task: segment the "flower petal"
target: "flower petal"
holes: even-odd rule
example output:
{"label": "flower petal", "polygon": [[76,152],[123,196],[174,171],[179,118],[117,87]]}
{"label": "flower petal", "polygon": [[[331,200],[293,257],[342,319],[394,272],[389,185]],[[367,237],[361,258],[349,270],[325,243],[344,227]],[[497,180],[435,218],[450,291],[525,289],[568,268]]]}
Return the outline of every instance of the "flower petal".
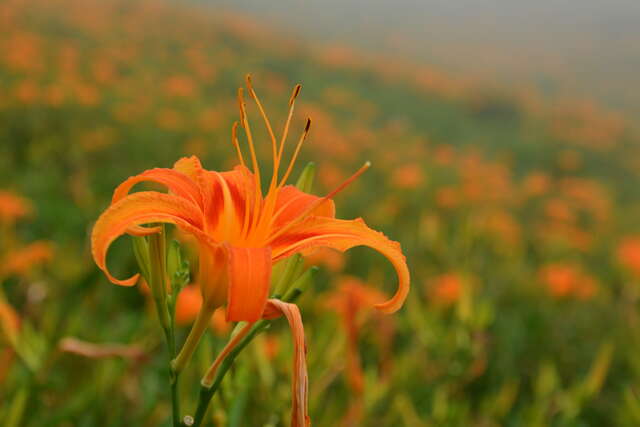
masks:
{"label": "flower petal", "polygon": [[306,361],[306,349],[303,324],[301,315],[298,307],[294,304],[286,303],[276,299],[269,299],[264,314],[264,318],[275,318],[282,314],[287,318],[293,337],[294,345],[294,353],[292,392],[292,412],[291,427],[305,427],[310,426],[310,420],[308,414],[308,381]]}
{"label": "flower petal", "polygon": [[242,321],[255,322],[261,318],[267,299],[270,284],[272,264],[270,247],[254,248],[239,248],[226,244],[228,256],[228,272],[229,282],[227,312],[227,321]]}
{"label": "flower petal", "polygon": [[180,197],[156,192],[138,192],[127,196],[109,207],[99,218],[92,231],[92,253],[96,263],[105,273],[111,282],[126,286],[134,285],[138,277],[137,274],[125,280],[119,280],[112,276],[106,267],[106,256],[108,248],[113,241],[133,226],[149,223],[172,223],[206,243],[214,245],[213,240],[202,232],[202,213],[196,205]]}
{"label": "flower petal", "polygon": [[[273,218],[272,227],[276,230],[289,223],[294,220],[298,219],[310,206],[321,198],[317,196],[306,193],[291,185],[287,185],[279,189]],[[331,200],[327,200],[310,213],[309,215],[335,217],[335,203]]]}
{"label": "flower petal", "polygon": [[296,253],[317,247],[328,247],[344,251],[356,246],[367,246],[376,250],[386,257],[393,265],[398,276],[398,288],[394,296],[389,300],[383,303],[376,304],[375,307],[386,313],[396,312],[402,305],[407,296],[409,290],[410,274],[406,263],[406,259],[401,250],[399,243],[390,240],[383,234],[369,228],[361,218],[354,220],[342,220],[325,217],[312,217],[292,227],[292,228],[272,242],[273,258],[274,262]]}

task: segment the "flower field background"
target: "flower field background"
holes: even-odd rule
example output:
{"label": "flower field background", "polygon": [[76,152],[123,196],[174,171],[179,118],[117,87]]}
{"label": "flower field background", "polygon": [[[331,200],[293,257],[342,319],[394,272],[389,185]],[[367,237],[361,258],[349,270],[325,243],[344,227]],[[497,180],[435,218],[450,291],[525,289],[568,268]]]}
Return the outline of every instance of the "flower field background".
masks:
{"label": "flower field background", "polygon": [[[169,425],[170,410],[162,336],[146,289],[111,286],[92,261],[88,238],[91,225],[109,203],[115,186],[129,176],[154,167],[170,167],[180,156],[196,154],[208,168],[232,168],[235,155],[230,139],[231,124],[238,118],[235,91],[248,72],[276,122],[284,120],[290,88],[299,81],[303,85],[292,127],[302,129],[308,116],[314,123],[294,177],[310,159],[316,163],[315,194],[326,194],[368,159],[373,167],[339,197],[340,217],[361,217],[402,245],[412,272],[412,289],[404,308],[394,316],[381,315],[370,308],[395,290],[393,269],[374,252],[358,248],[345,255],[319,250],[304,261],[322,268],[312,288],[299,300],[306,327],[310,389],[310,414],[315,426],[640,426],[640,137],[632,121],[588,101],[549,101],[532,90],[507,91],[422,65],[390,61],[341,46],[315,46],[293,41],[238,14],[170,1],[3,0],[0,4],[0,423],[7,426],[72,426]],[[278,325],[252,342],[214,400],[210,414],[212,426],[288,426],[291,344],[286,325]],[[226,341],[230,326],[218,315],[195,356],[197,369],[185,371],[183,408],[193,410],[199,377]],[[109,253],[109,266],[123,278],[137,271],[127,238],[121,238]],[[187,287],[178,302],[179,339],[183,341],[197,308],[197,296]],[[269,144],[258,144],[259,156],[269,158]],[[256,140],[266,140],[268,134],[257,125]]]}

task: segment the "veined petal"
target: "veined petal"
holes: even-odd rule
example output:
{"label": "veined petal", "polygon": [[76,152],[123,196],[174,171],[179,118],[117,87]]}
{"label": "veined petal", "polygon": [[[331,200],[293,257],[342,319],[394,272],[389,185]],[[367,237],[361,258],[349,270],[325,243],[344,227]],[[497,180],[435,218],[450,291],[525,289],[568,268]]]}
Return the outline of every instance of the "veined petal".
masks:
{"label": "veined petal", "polygon": [[230,219],[234,222],[233,226],[237,226],[241,230],[246,215],[249,209],[248,204],[254,200],[255,188],[253,176],[245,166],[237,166],[234,170],[220,173],[206,171],[202,174],[206,228],[210,233],[217,235],[221,230],[228,231],[228,223],[224,219]]}
{"label": "veined petal", "polygon": [[272,264],[270,247],[250,248],[233,247],[227,243],[229,288],[228,292],[227,321],[243,321],[254,322],[260,319],[264,310],[267,299],[270,284]]}
{"label": "veined petal", "polygon": [[295,304],[286,303],[276,299],[269,299],[265,308],[264,318],[274,318],[282,314],[287,318],[293,337],[294,345],[294,354],[292,392],[292,412],[291,427],[305,427],[310,426],[310,420],[308,414],[308,379],[306,363],[306,349],[304,333],[304,329],[300,312],[298,308]]}
{"label": "veined petal", "polygon": [[226,245],[222,244],[215,246],[203,242],[199,244],[199,283],[204,303],[211,309],[222,306],[228,298],[229,275],[228,262],[229,257]]}
{"label": "veined petal", "polygon": [[96,263],[105,273],[112,283],[128,286],[135,284],[138,276],[137,274],[128,279],[122,280],[117,279],[111,275],[106,266],[106,257],[109,246],[115,239],[126,232],[129,228],[149,223],[172,223],[206,243],[212,245],[216,243],[202,232],[202,213],[196,205],[189,201],[173,195],[155,192],[138,192],[127,196],[109,207],[98,219],[92,231],[92,254]]}
{"label": "veined petal", "polygon": [[202,197],[200,189],[195,181],[188,176],[174,169],[160,168],[156,168],[144,172],[138,175],[130,177],[117,187],[112,198],[112,203],[115,203],[123,198],[128,194],[132,187],[138,183],[146,181],[155,182],[165,186],[173,194],[191,201],[199,206],[202,206]]}
{"label": "veined petal", "polygon": [[344,251],[356,246],[369,246],[383,255],[391,262],[395,269],[398,277],[398,288],[395,294],[390,300],[375,305],[376,308],[386,313],[396,312],[402,305],[407,296],[409,290],[410,276],[405,257],[402,252],[399,243],[388,239],[385,235],[369,228],[361,218],[354,220],[342,220],[325,217],[312,217],[294,226],[284,234],[276,239],[271,243],[274,262],[298,252],[317,247],[328,247]]}
{"label": "veined petal", "polygon": [[[310,206],[321,198],[317,196],[306,193],[291,185],[287,185],[279,189],[272,223],[272,229],[277,229],[299,218]],[[310,215],[331,217],[335,217],[335,205],[333,200],[327,200],[310,213]]]}

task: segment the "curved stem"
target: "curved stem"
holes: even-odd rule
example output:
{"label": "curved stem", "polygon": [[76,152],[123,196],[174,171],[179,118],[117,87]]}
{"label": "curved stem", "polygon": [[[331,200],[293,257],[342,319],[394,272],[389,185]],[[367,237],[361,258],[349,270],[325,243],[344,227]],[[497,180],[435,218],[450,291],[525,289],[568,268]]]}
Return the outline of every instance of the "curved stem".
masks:
{"label": "curved stem", "polygon": [[209,403],[218,389],[224,377],[231,367],[235,359],[239,354],[252,340],[256,335],[267,328],[271,324],[271,320],[262,320],[256,321],[235,346],[234,348],[230,350],[225,358],[218,365],[215,370],[215,376],[210,387],[201,384],[198,404],[194,420],[193,427],[199,427],[203,421],[207,411]]}
{"label": "curved stem", "polygon": [[253,325],[252,323],[246,323],[231,339],[225,346],[221,352],[218,355],[202,379],[201,383],[203,387],[210,388],[214,381],[217,370],[223,361],[238,344],[248,333]]}

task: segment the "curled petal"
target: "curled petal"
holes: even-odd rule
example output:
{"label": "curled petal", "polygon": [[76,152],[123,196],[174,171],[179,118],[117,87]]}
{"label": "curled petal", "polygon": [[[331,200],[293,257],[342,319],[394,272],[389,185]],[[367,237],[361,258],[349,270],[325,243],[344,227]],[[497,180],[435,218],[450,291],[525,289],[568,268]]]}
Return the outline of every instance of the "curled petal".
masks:
{"label": "curled petal", "polygon": [[178,160],[174,165],[173,169],[189,177],[193,181],[197,182],[198,178],[200,174],[203,170],[200,160],[195,156],[191,156],[189,157],[184,157]]}
{"label": "curled petal", "polygon": [[318,247],[328,247],[344,251],[356,246],[369,246],[383,255],[391,262],[395,269],[398,277],[398,287],[394,296],[386,302],[375,304],[376,308],[386,313],[396,312],[402,305],[407,296],[409,290],[410,276],[405,257],[402,252],[399,243],[390,240],[383,234],[369,228],[362,219],[350,220],[342,220],[325,217],[312,217],[292,227],[292,228],[272,242],[274,262],[296,253]]}
{"label": "curled petal", "polygon": [[286,317],[290,327],[293,336],[294,346],[293,381],[292,386],[292,412],[291,427],[305,427],[310,426],[310,419],[308,415],[308,380],[306,362],[306,349],[304,333],[304,329],[300,312],[298,308],[295,304],[286,303],[276,299],[269,299],[263,317],[271,319],[277,317],[281,314]]}
{"label": "curled petal", "polygon": [[127,196],[109,207],[98,219],[92,231],[91,243],[92,247],[92,254],[96,263],[113,283],[126,286],[131,286],[137,282],[138,274],[123,280],[117,279],[111,275],[106,266],[106,254],[111,243],[118,237],[133,227],[149,223],[172,223],[206,243],[212,245],[216,243],[202,232],[202,214],[196,205],[182,198],[158,192],[138,192]]}
{"label": "curled petal", "polygon": [[272,265],[270,247],[254,248],[238,248],[227,244],[229,285],[228,292],[227,321],[241,321],[254,322],[260,319],[266,305],[270,282]]}
{"label": "curled petal", "polygon": [[166,187],[173,194],[191,201],[199,206],[202,206],[202,196],[197,183],[188,176],[174,169],[156,168],[131,177],[118,186],[114,192],[111,203],[115,203],[123,198],[128,194],[132,187],[138,183],[147,181],[158,183]]}

